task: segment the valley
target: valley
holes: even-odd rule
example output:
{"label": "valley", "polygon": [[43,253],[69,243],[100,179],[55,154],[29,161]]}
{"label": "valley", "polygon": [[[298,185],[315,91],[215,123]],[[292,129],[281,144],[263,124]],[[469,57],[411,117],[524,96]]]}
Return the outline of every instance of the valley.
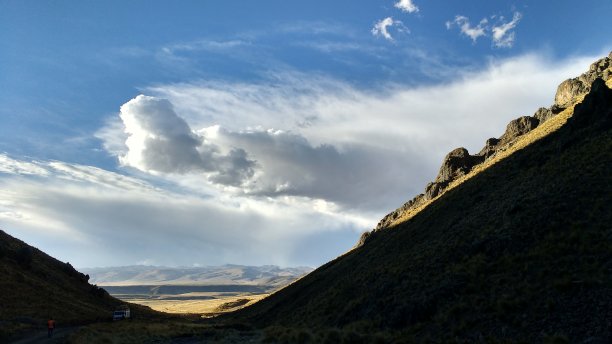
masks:
{"label": "valley", "polygon": [[235,310],[252,304],[269,295],[275,288],[268,286],[244,285],[173,285],[151,286],[107,286],[103,287],[111,295],[119,299],[130,303],[134,303],[149,307],[154,310],[162,312],[184,314],[198,314],[208,317]]}
{"label": "valley", "polygon": [[[77,269],[0,230],[0,342],[43,338],[47,319],[54,318],[64,335],[53,342],[82,343],[339,343],[611,343],[612,337],[612,174],[612,53],[590,65],[589,72],[565,81],[558,87],[554,105],[510,122],[501,138],[489,138],[480,153],[471,155],[465,148],[456,148],[445,157],[437,177],[421,193],[385,217],[349,251],[313,270],[305,267],[223,265],[207,267],[183,267],[135,266]],[[112,321],[113,311],[129,303],[131,318]]]}
{"label": "valley", "polygon": [[246,307],[266,297],[275,291],[295,281],[313,269],[306,267],[283,268],[275,266],[255,266],[225,265],[219,266],[174,268],[170,267],[138,266],[81,269],[90,276],[90,281],[97,284],[111,295],[126,302],[143,305],[157,311],[178,314],[197,314],[205,317],[209,317]]}

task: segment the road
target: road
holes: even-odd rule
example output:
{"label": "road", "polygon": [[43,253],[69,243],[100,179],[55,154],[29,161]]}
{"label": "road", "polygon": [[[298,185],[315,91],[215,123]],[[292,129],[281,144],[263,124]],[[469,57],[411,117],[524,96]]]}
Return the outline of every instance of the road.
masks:
{"label": "road", "polygon": [[77,326],[73,327],[59,327],[54,330],[53,338],[48,338],[48,334],[46,329],[34,332],[22,338],[12,342],[14,344],[25,344],[48,343],[58,343],[62,342],[72,333],[79,329],[80,327]]}

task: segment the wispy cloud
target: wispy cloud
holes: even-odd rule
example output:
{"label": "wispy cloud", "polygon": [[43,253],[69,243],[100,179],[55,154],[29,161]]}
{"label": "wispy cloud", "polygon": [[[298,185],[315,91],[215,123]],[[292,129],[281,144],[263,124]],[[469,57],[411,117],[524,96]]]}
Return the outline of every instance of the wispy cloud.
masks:
{"label": "wispy cloud", "polygon": [[515,32],[511,31],[515,28],[522,17],[521,13],[515,12],[511,21],[505,23],[503,22],[504,18],[502,16],[500,19],[500,24],[492,26],[492,34],[493,44],[497,47],[512,47],[514,43],[515,39]]}
{"label": "wispy cloud", "polygon": [[460,15],[457,15],[453,21],[447,21],[446,26],[449,30],[455,26],[459,27],[460,33],[470,38],[474,44],[481,37],[491,36],[492,46],[499,48],[510,48],[514,45],[515,39],[515,34],[514,30],[522,17],[522,13],[515,12],[511,21],[506,22],[504,17],[491,16],[490,19],[497,19],[496,23],[491,26],[488,18],[483,18],[475,27],[470,21],[468,17]]}
{"label": "wispy cloud", "polygon": [[371,33],[375,36],[381,36],[390,41],[394,40],[390,32],[389,32],[391,27],[395,26],[398,32],[404,32],[409,33],[409,29],[404,26],[403,22],[399,20],[395,20],[391,17],[387,17],[382,19],[375,23],[373,28],[371,29]]}
{"label": "wispy cloud", "polygon": [[249,41],[238,39],[233,39],[221,41],[217,40],[202,39],[188,42],[172,44],[161,48],[163,52],[174,54],[179,52],[188,51],[222,51],[234,49],[240,47],[249,46],[253,44]]}
{"label": "wispy cloud", "polygon": [[465,17],[466,16],[457,15],[453,21],[447,21],[446,24],[447,29],[451,29],[455,25],[459,27],[461,33],[469,37],[475,43],[479,37],[485,36],[486,34],[488,20],[485,18],[480,21],[478,25],[474,26],[470,23],[469,18]]}
{"label": "wispy cloud", "polygon": [[308,41],[302,41],[294,43],[299,46],[307,47],[318,51],[326,53],[347,52],[362,52],[366,53],[372,49],[376,49],[374,48],[357,42],[335,41],[325,40],[312,40]]}
{"label": "wispy cloud", "polygon": [[405,12],[410,13],[414,13],[419,11],[419,8],[414,4],[412,0],[399,0],[398,2],[394,4],[395,7]]}

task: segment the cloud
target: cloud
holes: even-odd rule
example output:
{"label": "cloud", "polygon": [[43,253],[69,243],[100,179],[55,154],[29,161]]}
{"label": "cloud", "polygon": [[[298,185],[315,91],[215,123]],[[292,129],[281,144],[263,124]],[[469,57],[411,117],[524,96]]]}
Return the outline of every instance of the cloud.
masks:
{"label": "cloud", "polygon": [[173,54],[184,51],[188,52],[193,51],[220,51],[231,50],[235,48],[253,45],[248,41],[237,39],[233,39],[231,40],[222,41],[210,40],[199,40],[188,42],[175,44],[162,47],[162,51],[169,54]]}
{"label": "cloud", "polygon": [[512,47],[514,43],[515,37],[515,33],[511,31],[515,28],[522,17],[521,13],[515,11],[512,21],[506,23],[502,23],[504,18],[500,18],[501,24],[492,27],[492,34],[493,44],[497,47]]}
{"label": "cloud", "polygon": [[321,41],[303,41],[295,42],[296,46],[308,47],[321,52],[327,53],[350,52],[354,52],[367,53],[371,47],[352,42],[323,40]]}
{"label": "cloud", "polygon": [[409,31],[400,20],[394,20],[391,16],[386,18],[382,19],[375,23],[373,28],[371,29],[371,33],[375,36],[381,36],[388,40],[393,41],[393,38],[390,33],[389,30],[391,27],[396,26],[398,32],[409,32]]}
{"label": "cloud", "polygon": [[224,184],[237,186],[241,184],[253,174],[254,161],[248,159],[246,152],[242,149],[229,148],[222,150],[202,137],[194,133],[186,122],[174,112],[172,105],[168,100],[140,95],[121,106],[120,115],[128,135],[125,145],[128,149],[127,153],[119,157],[120,162],[126,166],[131,166],[144,171],[181,174],[194,171],[199,171],[208,173],[211,180]]}
{"label": "cloud", "polygon": [[[185,121],[175,113],[172,105],[168,100],[140,95],[122,106],[120,116],[124,125],[124,130],[128,135],[125,145],[126,149],[118,157],[122,164],[153,174],[164,174],[197,175],[213,184],[217,184],[221,187],[234,187],[237,194],[272,197],[290,196],[307,197],[311,199],[322,199],[350,208],[371,206],[368,194],[370,188],[354,188],[375,174],[385,177],[379,181],[387,180],[390,173],[403,174],[399,168],[379,172],[377,166],[394,157],[394,152],[384,151],[356,141],[332,144],[323,143],[314,144],[305,137],[290,130],[266,129],[260,126],[238,130],[233,130],[217,125],[202,128],[194,132]],[[306,130],[317,122],[317,115],[310,114],[295,122],[295,129]],[[115,124],[111,124],[105,135],[117,129]],[[375,188],[383,187],[375,180],[370,183]],[[363,160],[369,160],[369,166],[362,165]],[[407,161],[404,167],[410,165]]]}
{"label": "cloud", "polygon": [[[220,82],[208,82],[155,86],[144,91],[169,100],[178,114],[187,121],[195,134],[220,151],[243,150],[248,160],[255,161],[251,175],[242,179],[242,184],[232,191],[242,195],[274,197],[293,196],[327,200],[346,210],[384,212],[422,191],[426,182],[434,178],[442,158],[449,150],[463,145],[472,151],[479,150],[487,138],[501,135],[508,121],[520,115],[531,114],[539,107],[551,104],[556,87],[566,76],[578,74],[588,63],[576,67],[575,61],[555,65],[540,55],[526,55],[508,60],[492,60],[485,70],[454,75],[452,82],[437,85],[412,88],[389,85],[378,90],[366,91],[336,80],[318,76],[293,73],[270,75],[268,80],[252,84]],[[537,85],[527,90],[524,84]]]}
{"label": "cloud", "polygon": [[395,7],[405,12],[410,13],[414,13],[419,11],[419,8],[414,4],[412,0],[399,0],[398,2],[394,4]]}
{"label": "cloud", "polygon": [[[489,25],[489,21],[486,17],[482,19],[477,26],[472,26],[468,17],[457,15],[453,21],[447,21],[446,26],[449,30],[455,26],[459,27],[461,33],[471,38],[473,43],[476,43],[478,38],[483,37],[490,36],[494,47],[501,48],[510,48],[513,46],[515,39],[515,33],[511,30],[515,29],[522,16],[520,12],[515,12],[512,21],[508,22],[504,22],[504,17],[502,16],[498,18],[498,23],[494,25]],[[491,16],[491,19],[495,19],[497,16]]]}
{"label": "cloud", "polygon": [[[328,247],[318,256],[305,260],[296,253],[306,250],[317,250],[316,243],[331,235],[342,239],[336,244],[347,249],[355,242],[365,221],[360,215],[339,214],[333,206],[322,200],[287,197],[272,200],[247,198],[217,194],[214,198],[197,193],[183,192],[161,189],[139,179],[87,166],[49,161],[29,162],[38,167],[40,174],[5,173],[0,180],[0,228],[39,247],[52,247],[50,253],[62,252],[61,257],[73,262],[78,261],[80,266],[109,265],[129,265],[154,256],[159,264],[174,265],[241,263],[295,265],[303,264],[316,265],[341,253],[344,248]],[[26,162],[0,155],[3,167],[18,165]]]}
{"label": "cloud", "polygon": [[0,154],[0,173],[16,174],[25,175],[43,175],[47,173],[47,171],[36,164],[32,162],[24,161],[18,161],[10,158],[6,155]]}
{"label": "cloud", "polygon": [[[552,104],[556,87],[566,77],[581,74],[595,57],[590,56],[558,62],[536,53],[505,59],[493,59],[479,71],[461,71],[444,83],[415,87],[394,84],[365,89],[334,79],[304,73],[273,73],[255,84],[215,80],[155,86],[141,90],[151,96],[136,97],[98,132],[111,154],[126,161],[119,173],[66,162],[17,159],[0,153],[0,228],[55,255],[80,265],[126,265],[153,258],[157,264],[176,265],[239,263],[295,265],[317,265],[350,249],[361,231],[371,228],[383,215],[422,191],[427,181],[434,179],[445,153],[461,145],[475,153],[489,137],[501,135],[510,119],[533,113],[538,107]],[[254,161],[251,175],[234,176],[232,172],[246,170],[237,161]],[[321,252],[315,257],[307,252]],[[232,150],[243,154],[231,155]]]}
{"label": "cloud", "polygon": [[472,25],[467,17],[459,15],[457,15],[453,21],[446,22],[447,29],[451,29],[456,24],[459,28],[461,33],[471,38],[474,43],[476,42],[478,38],[486,35],[486,31],[487,29],[486,25],[488,22],[486,18],[482,19],[476,27],[472,26]]}

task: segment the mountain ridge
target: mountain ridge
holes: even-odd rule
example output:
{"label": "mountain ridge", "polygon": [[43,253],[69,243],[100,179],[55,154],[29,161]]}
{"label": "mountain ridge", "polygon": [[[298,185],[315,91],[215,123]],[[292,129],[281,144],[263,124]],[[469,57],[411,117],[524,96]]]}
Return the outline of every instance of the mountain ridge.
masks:
{"label": "mountain ridge", "polygon": [[[460,147],[453,150],[446,155],[434,181],[427,184],[423,193],[416,196],[395,210],[384,216],[372,231],[363,233],[357,245],[362,245],[371,233],[390,227],[406,220],[429,204],[448,189],[454,187],[457,183],[474,175],[473,170],[487,167],[486,163],[494,163],[506,157],[505,152],[513,152],[512,147],[520,142],[526,135],[539,128],[542,132],[532,136],[530,141],[539,139],[560,128],[571,115],[573,107],[584,98],[591,88],[591,84],[598,78],[602,79],[612,88],[612,51],[609,55],[594,62],[589,66],[589,70],[577,77],[565,80],[557,88],[553,104],[547,108],[541,107],[531,116],[522,116],[509,122],[504,133],[498,138],[490,138],[486,140],[485,145],[477,154],[470,155],[467,149]],[[548,121],[553,118],[553,122]]]}
{"label": "mountain ridge", "polygon": [[[71,264],[62,262],[0,230],[0,300],[0,342],[8,340],[17,333],[42,328],[50,317],[54,318],[60,326],[75,325],[110,320],[114,309],[125,302],[112,297],[103,289],[88,282],[89,277],[73,268]],[[139,317],[156,316],[160,314],[142,306],[130,305]]]}
{"label": "mountain ridge", "polygon": [[283,268],[273,265],[251,266],[227,264],[220,266],[190,267],[133,266],[98,268],[85,268],[81,270],[91,276],[91,282],[103,286],[164,285],[223,285],[227,284],[236,285],[265,285],[273,287],[280,287],[290,283],[313,269],[308,267],[301,267]]}
{"label": "mountain ridge", "polygon": [[[516,341],[585,342],[612,342],[612,221],[612,182],[610,172],[612,164],[612,95],[610,73],[606,84],[603,79],[595,77],[586,96],[581,88],[574,88],[573,103],[562,109],[557,103],[549,109],[553,115],[541,125],[520,135],[512,148],[494,154],[504,156],[466,179],[470,171],[454,180],[456,184],[407,217],[400,216],[366,235],[361,245],[269,297],[226,318],[266,327],[272,342],[291,342],[303,337],[315,342],[335,338],[337,342],[512,342]],[[610,70],[610,55],[592,65],[590,71],[597,75]],[[467,156],[461,150],[457,156],[459,160]]]}

